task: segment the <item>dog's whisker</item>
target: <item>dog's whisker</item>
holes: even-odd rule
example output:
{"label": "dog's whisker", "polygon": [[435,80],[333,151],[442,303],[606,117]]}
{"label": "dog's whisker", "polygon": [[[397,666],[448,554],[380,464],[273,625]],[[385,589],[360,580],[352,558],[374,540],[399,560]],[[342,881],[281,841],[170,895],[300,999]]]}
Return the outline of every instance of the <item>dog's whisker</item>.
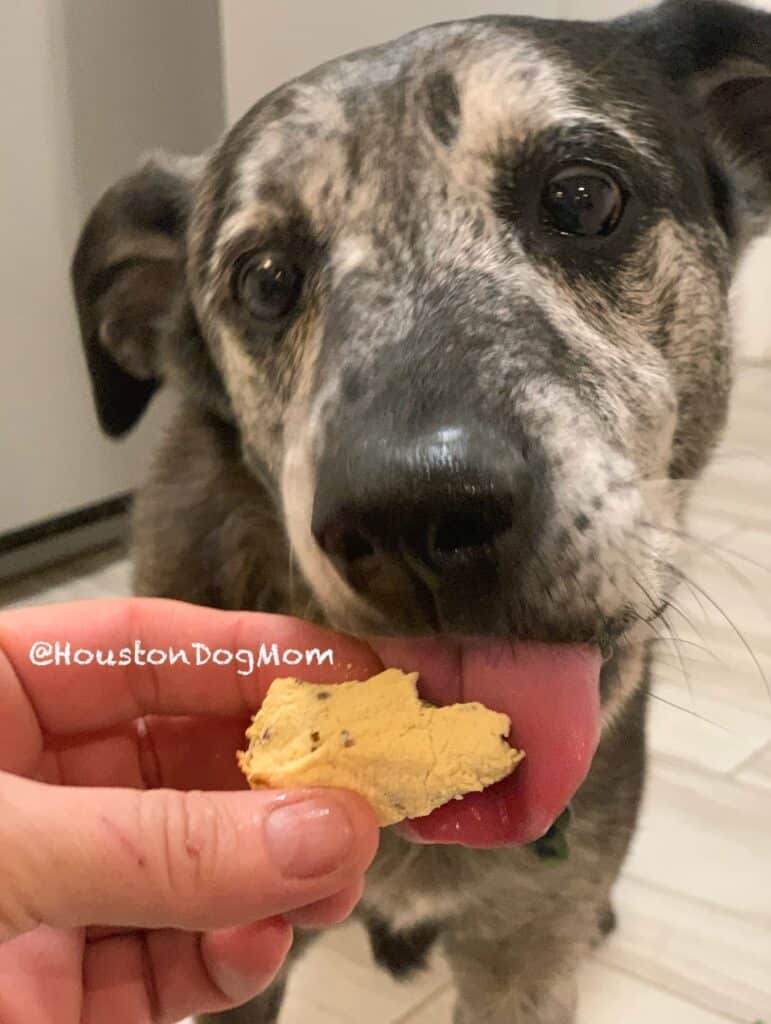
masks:
{"label": "dog's whisker", "polygon": [[[681,568],[673,560],[663,557],[659,549],[639,534],[628,532],[627,538],[644,548],[662,570],[679,582],[688,582],[683,577]],[[706,623],[709,617],[705,607],[696,593],[692,592]],[[687,620],[692,629],[703,639],[705,639],[692,621]],[[681,612],[682,616],[686,618],[685,614],[674,603],[670,597],[670,602],[675,609]],[[657,528],[651,524],[643,523],[645,527],[652,530]]]}
{"label": "dog's whisker", "polygon": [[752,646],[733,620],[717,602],[701,587],[695,581],[688,579],[683,573],[683,579],[696,589],[723,618],[735,634],[750,657],[764,685],[769,701],[771,701],[771,685],[765,672]]}
{"label": "dog's whisker", "polygon": [[[716,663],[727,668],[727,663],[714,652],[704,645],[678,636],[677,643],[684,646],[691,647],[707,655]],[[669,638],[662,638],[662,642],[669,642]],[[694,664],[700,664],[697,660],[693,658]]]}
{"label": "dog's whisker", "polygon": [[691,675],[686,666],[686,661],[682,652],[680,639],[666,617],[662,614],[661,619],[669,631],[671,636],[671,642],[674,648],[679,666],[687,688],[691,705],[693,705],[694,697],[693,683]]}
{"label": "dog's whisker", "polygon": [[733,528],[715,538],[700,538],[686,532],[643,521],[641,525],[649,529],[674,535],[680,540],[699,548],[712,557],[719,561],[730,571],[735,574],[737,581],[743,582],[748,586],[748,581],[738,573],[735,567],[723,556],[728,555],[746,563],[752,567],[771,575],[771,568],[733,549],[727,548],[719,542],[726,537],[734,536],[747,531],[745,527]]}
{"label": "dog's whisker", "polygon": [[[690,628],[702,641],[706,642],[706,639],[701,631],[688,614],[670,597],[667,598],[667,608],[671,608],[673,612],[679,615]],[[666,561],[664,564],[671,573],[671,566]]]}
{"label": "dog's whisker", "polygon": [[658,606],[649,592],[634,575],[631,581],[636,584],[650,604],[654,617],[660,621],[670,634],[669,640],[673,643],[683,677],[687,687],[691,701],[693,701],[693,686],[691,678],[686,668],[676,633],[665,615],[665,609],[668,605],[668,601],[662,606]]}
{"label": "dog's whisker", "polygon": [[[675,563],[667,559],[662,558],[660,554],[653,545],[647,543],[643,537],[630,534],[630,539],[647,548],[657,564],[662,567],[667,573],[679,578],[679,570]],[[701,630],[687,613],[670,596],[667,600],[667,606],[681,616],[686,623],[701,640],[707,642]],[[707,612],[697,594],[693,594],[706,621],[708,619]]]}
{"label": "dog's whisker", "polygon": [[[727,612],[715,601],[709,593],[686,573],[682,568],[669,562],[668,567],[679,580],[686,584],[696,596],[700,595],[713,607],[729,626],[740,641],[753,663],[763,683],[767,696],[771,702],[771,685],[760,661],[750,643]],[[654,524],[648,524],[650,529],[658,529]],[[677,533],[682,533],[682,531],[669,530],[668,532]],[[688,536],[684,534],[685,539],[694,539]],[[639,542],[644,543],[641,537]]]}
{"label": "dog's whisker", "polygon": [[[635,575],[633,580],[645,597],[655,614],[654,619],[643,619],[654,634],[656,645],[671,644],[676,654],[678,667],[688,688],[691,701],[693,704],[694,694],[692,677],[687,667],[687,660],[683,654],[682,647],[686,646],[703,652],[719,664],[725,664],[705,643],[701,643],[681,637],[670,620],[664,613],[665,609],[670,607],[681,615],[703,642],[705,637],[688,616],[669,597],[664,608],[657,607],[649,591]],[[649,550],[657,563],[661,565],[670,573],[690,586],[691,581],[685,576],[677,566],[661,558],[657,551],[642,538],[636,536],[631,537]],[[654,621],[661,621],[669,635],[663,635],[655,628]],[[696,594],[700,607],[705,611],[697,592]]]}
{"label": "dog's whisker", "polygon": [[713,726],[728,734],[731,731],[719,723],[707,717],[700,714],[692,709],[686,708],[678,704],[663,697],[649,688],[643,689],[651,699],[656,700],[673,709],[678,710],[695,718]]}
{"label": "dog's whisker", "polygon": [[692,579],[679,567],[671,563],[667,563],[669,569],[676,575],[678,579],[689,587],[697,598],[700,594],[722,617],[740,641],[750,658],[764,686],[767,696],[771,702],[771,685],[760,661],[750,643],[728,614],[711,596],[707,591]]}

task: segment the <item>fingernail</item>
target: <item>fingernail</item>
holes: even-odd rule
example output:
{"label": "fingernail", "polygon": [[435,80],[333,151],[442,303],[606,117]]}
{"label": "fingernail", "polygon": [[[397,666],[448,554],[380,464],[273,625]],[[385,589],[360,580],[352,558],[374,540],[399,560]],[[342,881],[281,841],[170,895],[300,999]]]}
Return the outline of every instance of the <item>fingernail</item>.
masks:
{"label": "fingernail", "polygon": [[292,931],[286,922],[279,918],[272,918],[250,925],[217,930],[205,933],[201,938],[200,948],[203,959],[210,976],[222,993],[235,1004],[239,1005],[265,990],[275,978],[292,943]]}
{"label": "fingernail", "polygon": [[350,853],[353,843],[353,831],[350,819],[344,808],[333,801],[315,798],[298,803],[273,808],[266,821],[266,841],[274,863],[285,877],[302,879],[322,876],[334,870]]}

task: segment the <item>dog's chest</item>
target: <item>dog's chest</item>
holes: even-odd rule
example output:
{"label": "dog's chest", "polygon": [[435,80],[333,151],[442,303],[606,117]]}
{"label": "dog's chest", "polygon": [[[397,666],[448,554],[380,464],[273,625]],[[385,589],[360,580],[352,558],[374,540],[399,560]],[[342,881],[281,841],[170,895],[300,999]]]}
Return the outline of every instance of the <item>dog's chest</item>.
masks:
{"label": "dog's chest", "polygon": [[364,901],[366,906],[386,921],[394,931],[405,931],[427,922],[442,924],[471,915],[479,915],[492,924],[504,907],[519,906],[525,919],[544,897],[544,875],[533,852],[521,848],[496,851],[476,851],[454,846],[421,846],[408,843],[389,831],[382,834],[380,851],[368,875]]}

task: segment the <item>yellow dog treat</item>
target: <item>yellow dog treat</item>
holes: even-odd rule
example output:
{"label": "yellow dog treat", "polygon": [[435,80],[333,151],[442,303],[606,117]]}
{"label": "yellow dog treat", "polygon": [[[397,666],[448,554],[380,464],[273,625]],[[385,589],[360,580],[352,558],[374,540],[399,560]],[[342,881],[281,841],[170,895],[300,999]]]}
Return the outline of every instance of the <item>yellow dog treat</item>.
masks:
{"label": "yellow dog treat", "polygon": [[417,675],[389,669],[364,682],[352,681],[330,686],[311,684],[292,678],[275,679],[245,736],[250,740],[248,751],[237,753],[239,766],[253,789],[314,785],[346,788],[358,792],[373,806],[381,826],[425,815],[450,800],[484,788],[510,774],[525,755],[509,746],[505,739],[510,730],[510,718],[473,702],[438,708],[421,701],[416,690]]}

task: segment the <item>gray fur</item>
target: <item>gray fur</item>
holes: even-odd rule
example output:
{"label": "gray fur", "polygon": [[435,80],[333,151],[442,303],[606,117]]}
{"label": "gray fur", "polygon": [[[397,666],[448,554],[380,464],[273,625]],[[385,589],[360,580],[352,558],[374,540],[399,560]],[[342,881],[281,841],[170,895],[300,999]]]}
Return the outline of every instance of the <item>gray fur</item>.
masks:
{"label": "gray fur", "polygon": [[[526,848],[476,852],[453,847],[417,847],[386,831],[359,913],[392,936],[435,924],[458,984],[457,1024],[572,1024],[575,1012],[574,969],[608,927],[610,893],[635,826],[643,778],[645,709],[653,621],[664,611],[677,581],[676,542],[692,484],[706,465],[724,424],[732,376],[728,291],[738,256],[771,214],[771,16],[710,0],[671,0],[659,9],[603,26],[495,17],[436,26],[325,65],[264,98],[207,157],[191,164],[150,163],[105,196],[84,231],[73,270],[83,334],[103,424],[113,434],[129,428],[161,380],[179,388],[184,401],[135,506],[136,590],[217,606],[288,612],[358,632],[403,629],[348,586],[314,540],[309,526],[319,463],[326,450],[368,429],[381,436],[459,419],[537,455],[550,499],[517,572],[492,599],[441,604],[442,628],[547,640],[591,639],[614,649],[602,675],[604,733],[590,776],[575,798],[570,861],[547,867]],[[574,248],[543,229],[537,214],[542,177],[557,158],[583,160],[599,155],[628,183],[629,226],[601,246]],[[307,272],[299,313],[286,324],[255,323],[233,298],[233,268],[245,252],[286,245]],[[266,1024],[276,1021],[285,972],[271,992],[229,1020]]]}

